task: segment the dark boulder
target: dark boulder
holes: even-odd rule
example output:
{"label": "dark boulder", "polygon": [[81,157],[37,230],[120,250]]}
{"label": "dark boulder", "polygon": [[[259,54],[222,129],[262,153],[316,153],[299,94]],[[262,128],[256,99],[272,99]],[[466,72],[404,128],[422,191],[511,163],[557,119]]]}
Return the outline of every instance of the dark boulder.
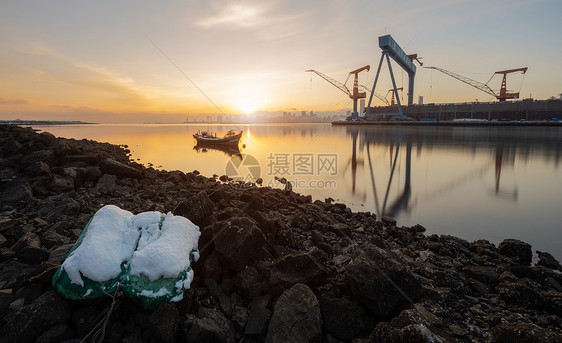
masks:
{"label": "dark boulder", "polygon": [[176,215],[180,215],[190,219],[194,224],[201,225],[204,219],[212,213],[214,208],[214,203],[211,201],[206,192],[202,191],[192,196],[186,200],[181,202],[176,206],[172,212]]}
{"label": "dark boulder", "polygon": [[493,335],[497,343],[543,343],[552,342],[552,340],[549,336],[547,330],[531,323],[516,322],[518,323],[503,323],[498,325],[493,328]]}
{"label": "dark boulder", "polygon": [[325,281],[328,274],[322,265],[309,253],[296,253],[289,254],[265,266],[265,270],[269,272],[269,284],[271,292],[274,296],[277,296],[297,283],[301,283],[313,287],[317,287]]}
{"label": "dark boulder", "polygon": [[399,262],[394,254],[366,242],[361,248],[363,252],[348,265],[346,276],[355,297],[375,315],[381,319],[388,318],[391,314],[396,314],[412,304],[419,296],[421,292],[421,286],[419,282],[407,268],[404,263]]}
{"label": "dark boulder", "polygon": [[0,330],[0,337],[7,342],[28,342],[33,341],[44,332],[57,325],[65,323],[70,319],[70,310],[65,300],[52,291],[45,293],[31,304],[26,306],[4,318],[6,323]]}
{"label": "dark boulder", "polygon": [[296,284],[280,296],[275,305],[273,315],[270,322],[265,342],[267,343],[284,342],[320,342],[322,331],[322,322],[319,303],[316,297],[310,288],[303,284]]}
{"label": "dark boulder", "polygon": [[22,201],[27,202],[31,200],[33,196],[32,190],[30,186],[27,182],[19,181],[12,181],[0,186],[0,205],[8,205],[13,206]]}
{"label": "dark boulder", "polygon": [[101,162],[99,166],[102,173],[115,175],[120,178],[134,178],[136,179],[143,178],[143,172],[133,167],[123,163],[114,160],[109,158],[107,158]]}
{"label": "dark boulder", "polygon": [[539,259],[537,265],[557,270],[562,271],[562,267],[561,265],[550,253],[546,252],[537,251],[537,252]]}
{"label": "dark boulder", "polygon": [[117,186],[116,181],[117,183],[117,176],[109,174],[103,174],[97,181],[96,185],[96,189],[102,194],[106,194],[104,195],[110,194],[114,192]]}
{"label": "dark boulder", "polygon": [[333,298],[324,296],[320,298],[320,307],[322,315],[324,329],[336,338],[343,340],[349,340],[353,338],[358,337],[363,334],[371,332],[375,323],[374,319],[365,308],[358,303],[345,298]]}
{"label": "dark boulder", "polygon": [[61,176],[56,174],[52,174],[51,180],[49,184],[49,187],[52,192],[58,193],[69,192],[73,190],[74,190],[75,184],[74,186],[74,181],[71,177],[65,176]]}
{"label": "dark boulder", "polygon": [[505,239],[499,244],[498,249],[499,253],[505,256],[509,257],[517,263],[527,266],[531,265],[532,258],[532,254],[531,245],[522,241],[514,239]]}
{"label": "dark boulder", "polygon": [[170,343],[175,342],[179,326],[180,320],[179,312],[175,304],[173,304],[162,302],[153,312],[148,319],[150,333],[153,339],[158,342],[166,342]]}
{"label": "dark boulder", "polygon": [[232,324],[220,311],[203,307],[199,310],[198,317],[191,326],[185,338],[186,342],[217,343],[231,343],[235,341]]}
{"label": "dark boulder", "polygon": [[35,151],[24,155],[24,157],[19,160],[19,165],[22,170],[28,167],[37,162],[44,162],[51,167],[57,165],[57,159],[53,151],[54,150],[41,150]]}
{"label": "dark boulder", "polygon": [[271,312],[268,308],[269,303],[271,298],[268,294],[263,296],[255,297],[248,305],[247,313],[247,317],[246,321],[244,335],[261,335],[266,333],[267,325],[271,315]]}
{"label": "dark boulder", "polygon": [[249,263],[262,256],[262,250],[265,246],[266,240],[263,234],[256,225],[254,221],[246,217],[237,217],[221,223],[214,228],[213,241],[215,248],[219,255],[222,262],[225,267],[233,271],[239,271],[246,267]]}

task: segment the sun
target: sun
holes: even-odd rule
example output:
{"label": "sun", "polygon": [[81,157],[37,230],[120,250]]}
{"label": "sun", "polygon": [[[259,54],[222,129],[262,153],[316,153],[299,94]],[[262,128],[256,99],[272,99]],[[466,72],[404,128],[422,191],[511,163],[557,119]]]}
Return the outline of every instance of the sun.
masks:
{"label": "sun", "polygon": [[264,106],[265,102],[265,96],[264,92],[260,87],[252,86],[240,86],[234,88],[230,93],[229,99],[231,103],[233,108],[241,113],[247,114],[251,114],[260,109]]}

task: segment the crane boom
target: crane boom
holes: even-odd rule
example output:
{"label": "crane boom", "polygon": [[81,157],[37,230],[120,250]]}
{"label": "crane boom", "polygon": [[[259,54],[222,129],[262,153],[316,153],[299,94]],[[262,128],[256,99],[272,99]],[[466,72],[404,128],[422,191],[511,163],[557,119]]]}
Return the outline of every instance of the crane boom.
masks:
{"label": "crane boom", "polygon": [[[360,72],[365,70],[368,71],[370,70],[370,64],[365,66],[349,72],[348,76],[344,84],[341,83],[334,79],[315,70],[311,69],[304,71],[307,72],[313,72],[315,73],[348,95],[353,101],[353,108],[352,117],[357,117],[358,114],[357,109],[357,100],[362,99],[366,97],[366,92],[358,92],[358,75]],[[354,74],[354,83],[352,93],[345,84],[349,79]]]}
{"label": "crane boom", "polygon": [[332,78],[317,71],[312,69],[311,69],[304,71],[307,72],[313,72],[327,81],[345,93],[349,96],[352,97],[353,94],[351,92],[345,85]]}
{"label": "crane boom", "polygon": [[[386,98],[379,94],[375,92],[374,91],[374,95],[380,100],[388,106],[390,106],[390,104]],[[369,93],[373,92],[370,89],[363,85],[358,86],[361,87],[367,91]]]}
{"label": "crane boom", "polygon": [[461,81],[486,93],[491,95],[497,98],[498,96],[488,85],[480,82],[449,71],[436,67],[433,66],[429,67],[424,67],[424,68],[437,70],[443,73]]}

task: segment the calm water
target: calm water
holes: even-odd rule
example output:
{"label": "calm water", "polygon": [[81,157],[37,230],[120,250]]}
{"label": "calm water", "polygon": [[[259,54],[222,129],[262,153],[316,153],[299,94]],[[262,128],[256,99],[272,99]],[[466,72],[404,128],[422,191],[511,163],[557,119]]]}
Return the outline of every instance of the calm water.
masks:
{"label": "calm water", "polygon": [[562,261],[562,128],[546,128],[378,127],[363,128],[337,127],[321,124],[302,124],[298,126],[282,125],[242,125],[238,128],[244,131],[240,150],[242,158],[234,152],[208,149],[195,149],[192,134],[198,130],[210,130],[222,133],[233,127],[216,125],[98,125],[37,127],[59,136],[80,139],[84,138],[129,145],[134,159],[146,165],[150,162],[160,169],[190,171],[197,170],[206,176],[227,174],[234,177],[247,178],[261,176],[267,186],[282,187],[273,177],[284,177],[292,182],[294,190],[302,194],[311,194],[315,200],[331,197],[346,204],[355,210],[387,215],[397,219],[399,225],[423,224],[429,233],[450,234],[470,240],[487,239],[497,244],[505,238],[516,238],[533,244],[533,249],[547,251]]}

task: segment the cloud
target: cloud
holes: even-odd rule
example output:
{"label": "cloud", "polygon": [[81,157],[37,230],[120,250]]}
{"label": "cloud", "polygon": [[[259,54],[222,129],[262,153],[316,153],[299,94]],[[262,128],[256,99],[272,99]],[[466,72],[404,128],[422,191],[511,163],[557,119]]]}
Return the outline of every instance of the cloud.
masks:
{"label": "cloud", "polygon": [[0,104],[5,105],[15,105],[24,104],[28,104],[32,103],[28,100],[24,99],[10,99],[0,98]]}
{"label": "cloud", "polygon": [[258,26],[263,24],[262,10],[256,6],[251,6],[246,4],[234,3],[220,9],[214,14],[196,23],[196,25],[205,28],[210,28],[218,26],[231,26],[243,28],[248,28]]}
{"label": "cloud", "polygon": [[108,101],[117,100],[121,104],[125,103],[145,106],[149,104],[149,100],[142,88],[131,78],[125,77],[103,68],[70,58],[48,47],[39,44],[15,48],[17,52],[27,55],[36,60],[31,60],[33,64],[41,67],[34,69],[25,69],[25,73],[34,80],[50,82],[54,81],[67,85],[66,91],[56,88],[61,96],[68,98],[80,94],[87,94],[92,101]]}

